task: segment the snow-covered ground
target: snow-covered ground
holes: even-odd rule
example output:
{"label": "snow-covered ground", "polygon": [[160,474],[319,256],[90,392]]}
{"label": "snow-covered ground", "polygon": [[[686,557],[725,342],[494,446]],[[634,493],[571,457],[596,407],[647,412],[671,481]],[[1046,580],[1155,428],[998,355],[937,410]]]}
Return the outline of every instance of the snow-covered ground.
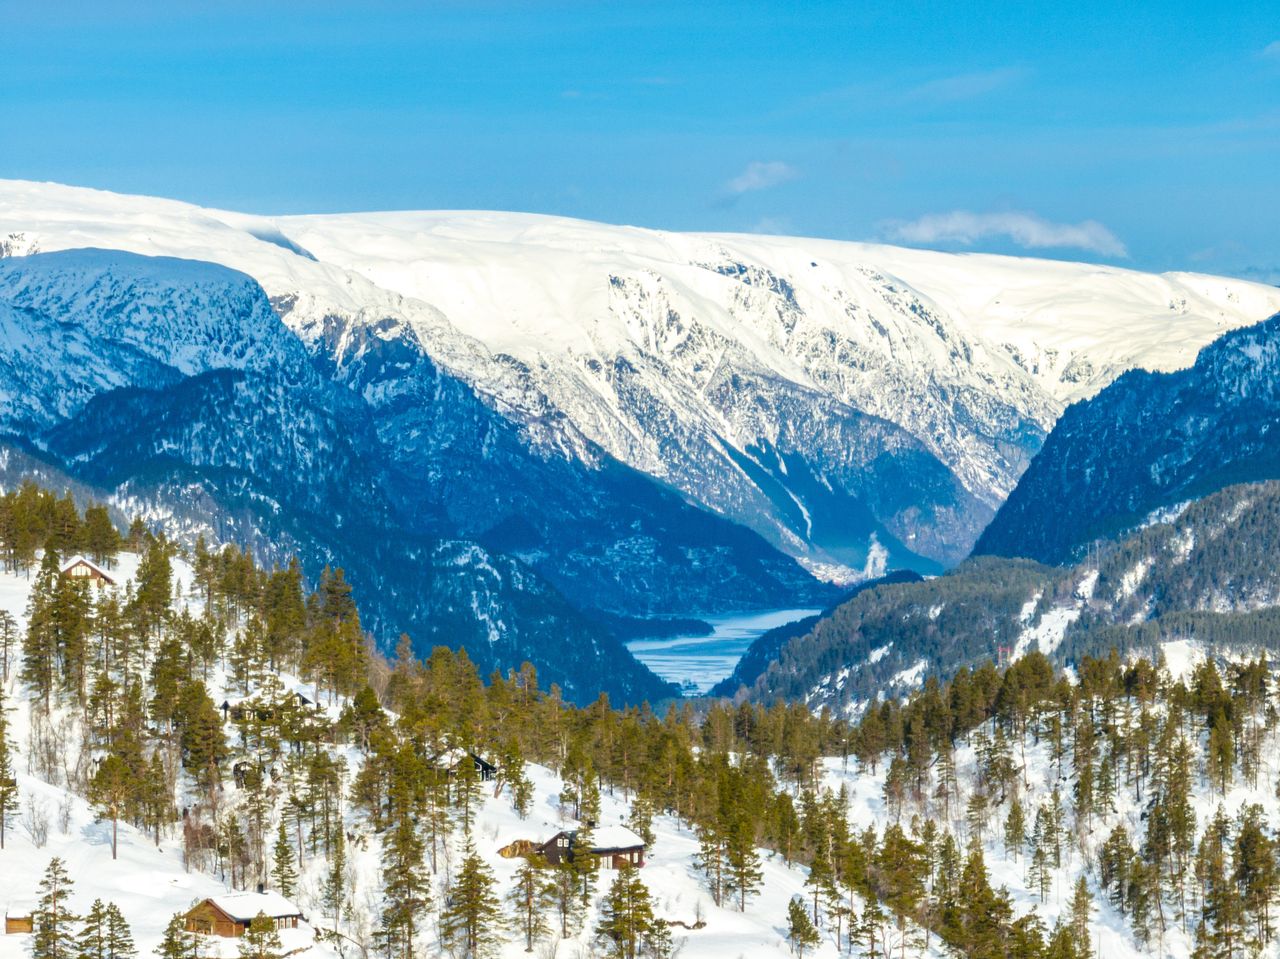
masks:
{"label": "snow-covered ground", "polygon": [[[181,830],[171,828],[157,848],[151,838],[123,821],[119,825],[119,859],[111,860],[111,823],[96,821],[88,804],[57,784],[44,781],[26,768],[31,712],[17,698],[24,690],[12,674],[5,690],[11,711],[11,738],[21,752],[15,764],[24,813],[11,826],[0,859],[0,911],[12,902],[33,901],[42,874],[53,856],[62,857],[75,886],[70,906],[82,914],[95,898],[116,902],[129,923],[142,956],[154,951],[171,916],[203,898],[232,891],[218,876],[183,869]],[[654,897],[658,915],[693,925],[700,917],[707,925],[697,930],[672,929],[676,941],[687,939],[679,955],[693,959],[790,955],[784,937],[787,900],[803,890],[805,872],[765,853],[763,892],[749,901],[747,912],[715,907],[694,863],[699,845],[693,832],[669,817],[658,816],[653,823],[657,841],[649,848],[641,875]],[[517,839],[545,841],[564,828],[574,828],[558,802],[562,784],[554,771],[532,764],[526,768],[536,792],[529,818],[519,819],[506,793],[496,798],[487,790],[475,826],[475,846],[493,868],[501,895],[508,890],[520,860],[502,858],[497,851]],[[347,846],[356,885],[357,922],[371,929],[380,906],[378,841],[373,838]],[[323,862],[315,858],[304,864],[295,900],[308,918],[320,924]],[[34,577],[0,572],[0,607],[14,614],[25,628],[25,611]],[[606,893],[612,874],[603,870],[597,883],[597,902],[580,937],[560,944],[557,956],[582,959],[598,954],[593,937],[599,898]],[[331,945],[315,942],[311,923],[287,933],[286,950],[299,949],[302,959],[335,959]],[[623,795],[606,793],[601,798],[601,825],[623,822],[630,808]],[[19,959],[29,954],[30,935],[0,936],[0,959]],[[38,847],[28,828],[32,801],[49,816],[48,840]],[[121,588],[137,572],[138,557],[123,553],[111,572]],[[199,602],[190,598],[191,568],[176,559],[173,572],[188,605],[198,610]],[[207,939],[206,952],[229,958],[236,954],[232,941]],[[226,674],[216,669],[208,686],[216,703],[226,695]],[[456,836],[450,858],[441,862],[440,884],[460,858],[460,837]],[[507,959],[527,955],[514,931],[501,953]],[[348,783],[358,767],[359,753],[347,747],[341,751],[350,764]],[[286,688],[313,691],[293,677],[282,676]],[[368,831],[357,818],[349,818],[348,829],[358,835]],[[226,800],[236,802],[234,785],[226,784]],[[440,955],[430,935],[427,955]],[[814,955],[837,955],[830,945]]]}

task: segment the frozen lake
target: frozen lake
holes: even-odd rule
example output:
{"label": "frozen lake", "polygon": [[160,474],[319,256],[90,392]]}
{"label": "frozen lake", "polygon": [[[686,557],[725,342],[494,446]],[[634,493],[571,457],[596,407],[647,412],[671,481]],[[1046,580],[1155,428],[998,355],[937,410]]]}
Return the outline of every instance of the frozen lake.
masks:
{"label": "frozen lake", "polygon": [[[691,682],[698,693],[703,693],[732,672],[739,659],[754,640],[770,629],[819,613],[820,609],[784,609],[745,614],[700,617],[714,628],[713,634],[702,636],[680,636],[637,640],[626,644],[633,654],[662,678],[680,685]],[[691,694],[696,691],[686,687],[686,691]]]}

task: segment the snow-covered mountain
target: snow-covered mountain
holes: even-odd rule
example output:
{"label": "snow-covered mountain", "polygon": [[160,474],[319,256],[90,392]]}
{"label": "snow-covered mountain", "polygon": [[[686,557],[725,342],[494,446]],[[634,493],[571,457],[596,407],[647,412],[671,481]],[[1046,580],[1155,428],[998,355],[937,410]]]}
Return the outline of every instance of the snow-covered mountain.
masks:
{"label": "snow-covered mountain", "polygon": [[539,216],[498,213],[420,213],[263,217],[203,209],[187,204],[52,185],[0,182],[0,235],[9,254],[92,246],[218,262],[256,278],[314,358],[366,398],[395,457],[411,457],[429,427],[421,400],[456,379],[517,427],[522,441],[542,456],[572,459],[594,469],[613,459],[678,490],[685,497],[750,528],[819,572],[841,577],[891,561],[926,568],[963,557],[1068,403],[1091,395],[1129,368],[1172,370],[1190,364],[1198,348],[1224,332],[1280,310],[1280,290],[1246,282],[1187,274],[1148,275],[1114,268],[989,256],[951,255],[849,243],[791,238],[676,234]]}
{"label": "snow-covered mountain", "polygon": [[1139,526],[1152,512],[1174,507],[1232,483],[1280,478],[1280,319],[1280,314],[1250,328],[1234,331],[1202,349],[1193,367],[1168,374],[1130,373],[1091,400],[1074,407],[1059,421],[1044,447],[977,545],[978,552],[1027,557],[1058,564],[1079,556],[1091,540]]}

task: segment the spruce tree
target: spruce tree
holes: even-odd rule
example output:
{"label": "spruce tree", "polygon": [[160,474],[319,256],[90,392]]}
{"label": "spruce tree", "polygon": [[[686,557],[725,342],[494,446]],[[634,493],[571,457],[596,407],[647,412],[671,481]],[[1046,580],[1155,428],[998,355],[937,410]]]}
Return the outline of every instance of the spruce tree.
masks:
{"label": "spruce tree", "polygon": [[1090,922],[1093,904],[1085,877],[1081,874],[1075,885],[1069,913],[1069,927],[1074,944],[1076,959],[1091,959],[1092,955],[1090,940]]}
{"label": "spruce tree", "polygon": [[346,900],[346,856],[344,830],[340,828],[334,831],[334,841],[330,849],[322,893],[324,905],[331,918],[335,932],[339,930]]}
{"label": "spruce tree", "polygon": [[32,959],[75,959],[77,948],[75,928],[80,919],[68,907],[72,886],[72,882],[61,859],[55,856],[50,862],[38,887],[39,893],[38,904],[33,916],[34,930],[32,945]]}
{"label": "spruce tree", "polygon": [[579,894],[578,877],[570,864],[564,861],[547,869],[543,886],[544,894],[552,909],[558,924],[560,938],[567,938],[576,934],[582,923],[584,910]]}
{"label": "spruce tree", "polygon": [[410,959],[414,956],[416,936],[431,903],[430,886],[423,863],[424,848],[414,821],[406,810],[384,835],[382,860],[384,907],[382,912],[380,934],[388,956]]}
{"label": "spruce tree", "polygon": [[1014,797],[1011,801],[1009,810],[1004,827],[1004,846],[1006,857],[1011,856],[1021,857],[1026,840],[1026,826],[1024,809],[1018,798]]}
{"label": "spruce tree", "polygon": [[59,639],[64,626],[64,617],[58,607],[58,583],[60,575],[60,566],[57,551],[46,549],[33,587],[29,596],[27,612],[27,634],[23,649],[23,660],[19,678],[28,685],[34,697],[40,699],[46,712],[51,708],[59,658]]}
{"label": "spruce tree", "polygon": [[272,877],[276,888],[285,898],[292,898],[297,880],[297,871],[294,864],[294,853],[291,845],[283,818],[278,827],[276,839],[273,849]]}

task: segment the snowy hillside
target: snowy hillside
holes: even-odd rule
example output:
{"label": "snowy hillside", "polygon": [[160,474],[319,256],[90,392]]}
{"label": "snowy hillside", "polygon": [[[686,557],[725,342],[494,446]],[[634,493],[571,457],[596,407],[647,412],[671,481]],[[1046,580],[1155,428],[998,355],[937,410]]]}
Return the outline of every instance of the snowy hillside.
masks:
{"label": "snowy hillside", "polygon": [[[37,755],[50,735],[69,748],[84,731],[71,709],[55,710],[52,722],[33,731],[34,708],[27,703],[25,686],[16,679],[22,649],[11,650],[11,675],[3,687],[10,717],[9,738],[17,747],[18,815],[9,819],[5,848],[0,851],[0,909],[34,903],[39,880],[52,857],[61,857],[74,883],[70,909],[82,916],[95,898],[114,903],[122,910],[143,957],[156,951],[169,918],[207,897],[235,892],[226,872],[185,865],[182,824],[166,827],[160,842],[126,822],[119,823],[118,858],[112,859],[111,822],[96,820],[93,809],[69,782],[84,772],[69,765],[81,751],[70,748],[51,767],[41,768]],[[674,926],[675,942],[686,940],[679,954],[690,959],[718,959],[725,956],[786,956],[791,953],[780,932],[790,896],[804,893],[804,870],[770,854],[764,863],[762,892],[746,913],[713,905],[695,866],[699,848],[695,832],[669,815],[654,820],[655,841],[647,852],[642,878],[654,897],[657,914],[700,929],[686,931]],[[313,855],[304,862],[295,899],[309,921],[281,935],[286,953],[308,959],[328,959],[372,947],[381,905],[380,840],[350,808],[346,816],[350,910],[341,927],[349,939],[340,946],[316,939],[316,929],[333,928],[322,903],[326,861]],[[505,895],[521,860],[504,858],[498,850],[520,840],[544,841],[575,824],[560,799],[565,784],[551,769],[531,764],[527,771],[534,791],[528,817],[517,816],[508,793],[486,793],[472,829],[475,845],[494,872],[499,892]],[[605,871],[588,910],[590,920],[579,934],[550,948],[540,943],[541,955],[581,959],[597,954],[593,926],[611,877]],[[34,577],[0,571],[0,610],[12,614],[23,631]],[[173,571],[178,607],[198,617],[204,608],[190,565],[177,558]],[[433,881],[435,901],[443,897],[463,852],[463,837],[454,834]],[[329,720],[337,720],[345,700],[330,703],[310,684],[282,674],[271,685],[319,699]],[[225,666],[212,670],[207,685],[214,703],[244,699]],[[140,557],[122,552],[111,572],[119,596],[134,586]],[[228,778],[218,800],[220,817],[245,816],[247,797]],[[601,827],[627,819],[628,797],[610,792],[601,797]],[[30,935],[0,936],[0,959],[28,959]],[[356,748],[338,747],[332,753],[348,763],[342,789],[352,788],[363,758]],[[204,938],[200,954],[228,959],[238,956],[234,941]],[[179,785],[178,805],[195,807],[206,799],[187,783]],[[513,930],[499,952],[510,959],[527,954]],[[271,835],[284,812],[285,795],[281,794],[271,810]],[[443,949],[426,934],[426,956],[444,955]],[[814,955],[835,957],[841,953],[830,944]],[[236,725],[227,721],[228,738],[238,737]]]}
{"label": "snowy hillside", "polygon": [[[1220,888],[1198,884],[1227,862],[1254,884],[1253,842],[1273,858],[1277,852],[1265,814],[1278,781],[1275,766],[1276,730],[1262,719],[1269,681],[1263,664],[1225,663],[1233,692],[1226,693],[1204,648],[1183,641],[1166,646],[1167,671],[1140,664],[1095,663],[1080,681],[1057,685],[1044,660],[1023,662],[1021,674],[985,694],[1001,705],[960,720],[973,686],[954,687],[900,720],[929,739],[922,750],[909,755],[884,727],[850,729],[839,739],[858,759],[821,754],[812,743],[799,766],[784,744],[773,761],[794,856],[755,847],[759,870],[742,911],[730,896],[715,905],[707,866],[707,831],[672,813],[656,812],[639,879],[675,948],[636,952],[661,959],[790,956],[788,909],[794,899],[817,916],[819,928],[806,956],[831,959],[865,948],[869,956],[941,959],[986,936],[1019,937],[993,956],[1187,957],[1198,936],[1251,935],[1267,905],[1242,895],[1238,913],[1226,914]],[[230,880],[222,855],[186,862],[194,847],[175,822],[162,825],[159,840],[121,821],[117,856],[112,856],[111,829],[82,798],[85,773],[103,754],[69,696],[46,717],[13,672],[5,684],[9,741],[16,746],[17,807],[0,854],[0,896],[15,915],[30,901],[52,856],[63,860],[74,886],[69,908],[82,915],[96,898],[120,907],[142,956],[156,953],[169,918],[199,900],[245,887],[248,858]],[[374,953],[387,899],[386,860],[393,830],[369,820],[367,767],[380,755],[356,733],[375,713],[368,698],[337,696],[290,673],[268,673],[249,687],[249,701],[265,704],[288,692],[313,697],[329,736],[301,749],[337,772],[346,866],[341,870],[339,941],[317,939],[335,926],[327,904],[333,855],[318,852],[314,816],[303,843],[304,817],[296,819],[301,865],[290,895],[306,918],[297,929],[283,930],[278,955],[318,959]],[[515,811],[515,774],[505,759],[499,786],[484,789],[471,813],[469,838],[492,878],[499,941],[473,952],[448,946],[444,915],[419,927],[415,955],[516,957],[527,954],[508,894],[518,886],[523,859],[499,851],[579,826],[571,817],[576,745],[563,756],[564,775],[544,765],[527,764],[528,810]],[[288,771],[261,790],[223,774],[212,793],[196,789],[170,750],[178,806],[211,817],[220,830],[264,816],[267,835],[294,819]],[[550,921],[535,938],[538,957],[572,959],[619,953],[601,932],[616,872],[602,869],[573,934],[561,939]],[[468,840],[455,824],[429,877],[430,900],[443,910],[460,900]],[[245,703],[243,635],[230,636],[204,681],[213,702]],[[181,559],[172,561],[174,633],[208,619],[201,574]],[[735,746],[719,760],[750,770],[753,732],[733,733],[730,709],[705,717],[698,754]],[[1208,742],[1231,725],[1213,710],[1225,698],[1238,713],[1241,772],[1200,750],[1202,713],[1210,716]],[[602,844],[635,814],[637,793],[606,780],[595,835]],[[0,607],[25,631],[33,577],[0,572]],[[571,742],[570,727],[590,715],[598,731],[627,742],[620,716],[593,708],[574,717],[557,709],[555,740]],[[236,770],[251,762],[260,728],[238,723],[233,712],[223,722]],[[1151,809],[1183,815],[1170,850],[1133,842],[1152,830]],[[132,595],[145,560],[125,552],[109,570],[120,596]],[[27,958],[31,935],[0,936],[0,959]],[[719,801],[778,829],[746,794],[731,793]],[[236,959],[236,941],[201,938],[200,955]],[[1174,863],[1192,855],[1198,840],[1196,883],[1182,883]],[[512,716],[514,685],[483,694]],[[275,763],[290,764],[293,748],[276,740]],[[1257,953],[1275,956],[1275,939],[1263,931]],[[418,718],[447,723],[451,704]],[[766,715],[748,710],[739,721],[764,725]],[[650,719],[688,736],[697,727]],[[1043,952],[1050,937],[1076,951]],[[423,843],[440,820],[420,820]],[[365,720],[340,719],[349,706]]]}
{"label": "snowy hillside", "polygon": [[[469,385],[520,428],[534,448],[594,463],[600,450],[754,530],[828,577],[876,571],[885,559],[921,566],[960,559],[1010,490],[1067,402],[1091,395],[1128,368],[1172,369],[1188,365],[1197,349],[1226,330],[1263,319],[1280,308],[1280,291],[1256,284],[1188,274],[1154,276],[1114,268],[989,256],[954,255],[797,238],[685,235],[521,214],[424,213],[259,217],[61,186],[8,181],[0,185],[0,233],[12,254],[92,245],[212,261],[246,272],[261,283],[288,324],[347,383],[386,408],[421,391],[412,371],[414,351]],[[400,363],[387,365],[371,343],[407,349]],[[421,425],[400,417],[401,436],[410,443]]]}
{"label": "snowy hillside", "polygon": [[857,716],[873,696],[904,696],[919,688],[927,676],[944,679],[993,659],[1014,663],[1034,650],[1065,667],[1087,655],[1104,656],[1111,650],[1154,657],[1170,643],[1189,644],[1236,655],[1280,651],[1280,573],[1273,558],[1280,543],[1280,482],[1237,484],[1153,515],[1140,528],[1111,540],[1098,540],[1074,565],[1046,566],[1030,560],[977,556],[927,581],[869,588],[825,615],[801,636],[789,639],[750,688],[750,696],[765,704],[779,698]]}

